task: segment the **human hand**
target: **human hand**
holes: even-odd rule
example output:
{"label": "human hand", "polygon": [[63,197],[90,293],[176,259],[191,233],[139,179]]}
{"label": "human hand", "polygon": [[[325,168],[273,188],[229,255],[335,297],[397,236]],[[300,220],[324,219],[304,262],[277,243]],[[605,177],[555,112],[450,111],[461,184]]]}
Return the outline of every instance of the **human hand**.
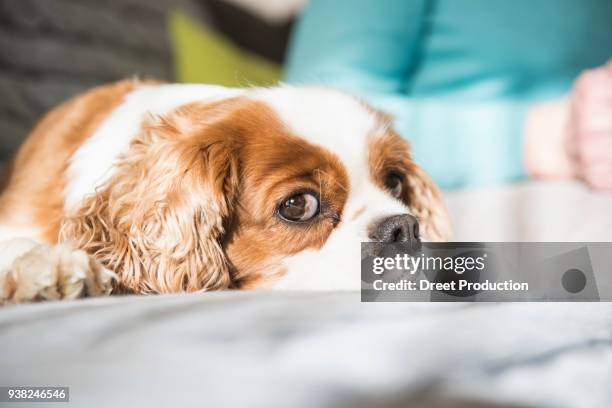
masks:
{"label": "human hand", "polygon": [[570,100],[570,113],[568,124],[567,152],[573,168],[574,175],[583,180],[594,189],[612,191],[612,59],[607,65],[583,72],[574,84]]}
{"label": "human hand", "polygon": [[612,59],[607,65],[594,69],[584,71],[575,82],[570,97],[562,100],[540,104],[533,107],[528,114],[525,131],[525,164],[530,175],[541,178],[579,178],[596,190],[605,190],[612,191]]}

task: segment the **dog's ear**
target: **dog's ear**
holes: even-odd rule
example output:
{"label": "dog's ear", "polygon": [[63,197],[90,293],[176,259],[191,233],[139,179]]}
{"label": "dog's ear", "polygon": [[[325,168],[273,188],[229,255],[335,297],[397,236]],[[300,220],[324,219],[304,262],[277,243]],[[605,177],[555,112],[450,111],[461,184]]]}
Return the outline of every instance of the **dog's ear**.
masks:
{"label": "dog's ear", "polygon": [[[385,168],[392,162],[391,168],[400,169],[405,176],[405,187],[402,194],[402,200],[418,219],[422,234],[426,239],[434,241],[448,241],[451,236],[451,222],[440,192],[435,184],[431,179],[416,163],[412,158],[410,144],[391,128],[391,121],[385,114],[375,111],[385,132],[383,136],[371,139],[369,151],[370,172],[374,175],[386,174]],[[380,179],[381,186],[385,183]]]}
{"label": "dog's ear", "polygon": [[408,174],[407,178],[410,208],[418,219],[424,236],[428,239],[434,241],[446,241],[450,240],[452,233],[451,223],[449,215],[439,190],[435,184],[427,174],[419,167],[414,165]]}
{"label": "dog's ear", "polygon": [[120,157],[109,180],[97,190],[96,194],[85,199],[80,208],[63,222],[59,239],[73,241],[118,275],[119,290],[160,293],[228,288],[231,284],[230,267],[220,241],[224,235],[235,204],[239,181],[240,122],[235,116],[242,102],[238,99],[232,99],[210,104],[191,104],[162,117],[150,118],[125,154]]}

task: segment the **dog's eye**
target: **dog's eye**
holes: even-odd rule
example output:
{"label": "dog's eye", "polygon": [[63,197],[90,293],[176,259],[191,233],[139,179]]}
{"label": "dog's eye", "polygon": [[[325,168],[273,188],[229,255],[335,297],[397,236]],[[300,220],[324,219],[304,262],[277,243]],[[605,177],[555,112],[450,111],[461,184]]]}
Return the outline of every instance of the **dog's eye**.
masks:
{"label": "dog's eye", "polygon": [[385,185],[392,195],[397,198],[401,198],[402,194],[403,181],[403,177],[399,174],[394,172],[392,172],[386,175],[385,181]]}
{"label": "dog's eye", "polygon": [[310,220],[319,214],[319,200],[313,193],[299,193],[287,199],[279,206],[278,211],[279,216],[286,221],[295,222],[305,222]]}

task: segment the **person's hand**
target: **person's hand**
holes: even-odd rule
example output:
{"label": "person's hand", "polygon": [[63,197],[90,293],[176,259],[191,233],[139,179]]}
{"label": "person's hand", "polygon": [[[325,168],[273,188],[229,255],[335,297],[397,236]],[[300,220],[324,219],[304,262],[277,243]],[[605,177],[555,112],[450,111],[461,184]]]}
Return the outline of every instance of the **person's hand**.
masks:
{"label": "person's hand", "polygon": [[599,190],[612,190],[612,59],[607,65],[583,72],[575,82],[569,98],[553,102],[539,104],[533,107],[528,114],[525,131],[525,162],[528,172],[531,176],[543,178],[580,178],[593,188]]}
{"label": "person's hand", "polygon": [[590,186],[595,189],[612,191],[612,60],[606,65],[596,69],[585,71],[575,83],[570,100],[570,115],[568,123],[568,131],[567,150],[573,169],[574,175],[582,179]]}

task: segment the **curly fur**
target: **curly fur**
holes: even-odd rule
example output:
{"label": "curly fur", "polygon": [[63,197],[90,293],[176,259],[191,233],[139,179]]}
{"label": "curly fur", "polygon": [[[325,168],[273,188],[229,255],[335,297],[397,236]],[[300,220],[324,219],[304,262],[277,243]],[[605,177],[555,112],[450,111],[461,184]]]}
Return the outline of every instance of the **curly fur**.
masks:
{"label": "curly fur", "polygon": [[233,195],[231,191],[237,187],[237,165],[215,132],[222,123],[206,123],[196,128],[186,120],[188,112],[179,110],[173,116],[151,120],[118,163],[114,174],[94,195],[87,198],[79,209],[62,223],[60,241],[73,241],[77,246],[91,254],[107,268],[116,272],[122,285],[119,289],[140,292],[169,292],[220,289],[229,287],[231,282],[229,266],[219,242],[224,233],[224,221],[229,215]]}

